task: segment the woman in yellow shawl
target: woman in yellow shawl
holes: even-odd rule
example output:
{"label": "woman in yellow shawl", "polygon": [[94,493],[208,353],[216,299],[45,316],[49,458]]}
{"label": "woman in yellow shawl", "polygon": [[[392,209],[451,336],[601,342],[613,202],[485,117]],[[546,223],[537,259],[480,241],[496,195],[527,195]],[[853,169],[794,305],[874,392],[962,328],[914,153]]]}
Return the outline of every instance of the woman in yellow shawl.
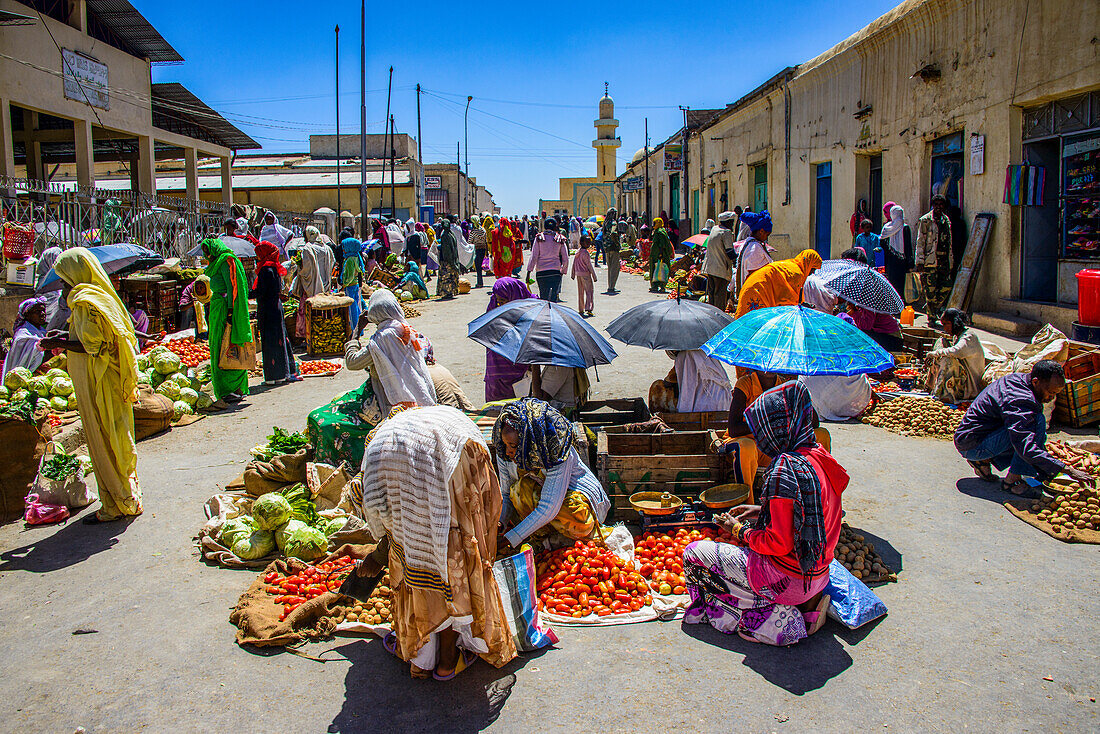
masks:
{"label": "woman in yellow shawl", "polygon": [[72,312],[68,332],[54,332],[40,343],[45,349],[62,348],[68,350],[68,365],[94,471],[102,508],[85,518],[86,523],[105,522],[140,515],[142,511],[141,494],[137,477],[133,406],[137,396],[136,337],[132,320],[98,261],[86,248],[76,247],[61,253],[53,268],[64,283],[62,294]]}
{"label": "woman in yellow shawl", "polygon": [[251,329],[248,302],[249,287],[243,266],[239,260],[222,240],[210,238],[202,241],[203,253],[209,263],[204,272],[210,281],[211,299],[209,305],[209,340],[211,355],[211,379],[216,398],[227,403],[239,403],[248,392],[248,371],[222,369],[218,364],[223,336],[226,328],[230,329],[230,342],[237,345],[251,343],[253,339]]}
{"label": "woman in yellow shawl", "polygon": [[761,308],[789,305],[799,305],[802,301],[802,290],[807,277],[822,266],[822,258],[816,251],[807,249],[792,258],[770,263],[753,272],[746,280],[739,293],[735,318],[739,318],[749,312]]}

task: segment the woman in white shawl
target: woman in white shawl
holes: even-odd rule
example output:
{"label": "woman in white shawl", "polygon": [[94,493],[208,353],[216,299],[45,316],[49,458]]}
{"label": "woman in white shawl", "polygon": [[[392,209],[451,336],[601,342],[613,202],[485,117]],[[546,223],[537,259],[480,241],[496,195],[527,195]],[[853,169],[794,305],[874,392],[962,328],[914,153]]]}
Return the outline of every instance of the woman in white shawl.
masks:
{"label": "woman in white shawl", "polygon": [[911,230],[906,223],[904,209],[893,202],[887,202],[883,209],[889,221],[884,224],[879,240],[884,243],[886,277],[894,287],[896,291],[904,297],[906,276],[913,263],[913,251]]}
{"label": "woman in white shawl", "polygon": [[333,270],[335,262],[332,250],[321,240],[319,230],[312,225],[305,228],[305,241],[297,250],[301,259],[291,292],[299,301],[295,332],[299,339],[305,339],[309,315],[308,299],[314,296],[328,293],[331,288]]}
{"label": "woman in white shawl", "polygon": [[371,295],[366,313],[362,315],[356,330],[358,335],[368,322],[376,324],[376,331],[364,346],[358,337],[347,343],[345,350],[345,364],[349,370],[369,369],[372,385],[382,417],[386,417],[394,406],[435,406],[437,401],[433,382],[426,365],[423,344],[419,335],[406,321],[400,304],[392,292],[381,288]]}
{"label": "woman in white shawl", "polygon": [[39,342],[46,336],[47,310],[47,299],[42,296],[35,296],[20,303],[14,325],[12,343],[3,363],[2,380],[12,369],[23,367],[34,373],[42,364],[46,356],[39,348]]}
{"label": "woman in white shawl", "polygon": [[279,250],[282,257],[286,259],[286,246],[288,241],[294,236],[291,230],[279,224],[277,216],[273,212],[269,211],[265,214],[264,221],[264,226],[261,231],[259,239],[270,243],[276,246]]}
{"label": "woman in white shawl", "polygon": [[668,356],[674,360],[674,367],[663,380],[657,380],[651,386],[649,395],[651,410],[682,413],[697,412],[729,412],[732,395],[732,387],[722,363],[696,349],[679,351],[667,351]]}

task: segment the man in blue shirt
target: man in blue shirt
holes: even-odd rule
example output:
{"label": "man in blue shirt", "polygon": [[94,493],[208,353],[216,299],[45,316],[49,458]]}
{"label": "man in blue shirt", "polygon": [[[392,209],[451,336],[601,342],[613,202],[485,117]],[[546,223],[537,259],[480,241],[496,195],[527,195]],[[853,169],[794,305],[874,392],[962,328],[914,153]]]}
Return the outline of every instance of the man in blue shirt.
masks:
{"label": "man in blue shirt", "polygon": [[1024,475],[1047,479],[1064,472],[1077,481],[1091,485],[1095,482],[1090,475],[1064,464],[1051,456],[1046,450],[1046,424],[1041,405],[1053,401],[1066,384],[1062,364],[1051,360],[1043,360],[1034,365],[1029,374],[1017,373],[998,379],[982,391],[968,409],[955,433],[954,441],[957,449],[973,468],[978,476],[988,481],[997,481],[990,465],[1009,470],[1001,482],[1001,489],[1023,497],[1037,497],[1039,493],[1023,480]]}

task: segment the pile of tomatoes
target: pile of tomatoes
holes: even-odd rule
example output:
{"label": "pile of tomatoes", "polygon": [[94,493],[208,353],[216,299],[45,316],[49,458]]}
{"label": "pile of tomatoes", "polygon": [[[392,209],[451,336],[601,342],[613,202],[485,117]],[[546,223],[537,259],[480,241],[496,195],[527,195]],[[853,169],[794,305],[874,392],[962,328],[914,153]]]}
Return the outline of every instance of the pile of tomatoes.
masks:
{"label": "pile of tomatoes", "polygon": [[697,540],[712,540],[720,542],[733,542],[733,537],[728,531],[705,526],[697,529],[680,528],[672,535],[659,532],[648,531],[635,538],[635,557],[640,564],[640,574],[649,581],[652,588],[661,594],[686,594],[686,585],[683,573],[683,553],[688,544]]}
{"label": "pile of tomatoes", "polygon": [[164,346],[177,355],[186,367],[195,367],[205,361],[209,360],[211,356],[208,345],[204,343],[196,343],[191,339],[182,338],[158,342],[149,341],[142,353],[147,353],[157,346]]}
{"label": "pile of tomatoes", "polygon": [[341,365],[339,362],[322,360],[301,361],[298,368],[301,375],[313,375],[335,373],[341,369]]}
{"label": "pile of tomatoes", "polygon": [[902,367],[894,369],[894,376],[899,379],[916,379],[919,375],[918,370],[911,368]]}
{"label": "pile of tomatoes", "polygon": [[900,386],[895,382],[890,382],[872,383],[872,390],[877,393],[888,392],[897,392],[901,390]]}
{"label": "pile of tomatoes", "polygon": [[630,562],[623,560],[606,548],[592,541],[578,542],[572,546],[552,551],[540,559],[537,568],[537,592],[539,596],[538,609],[580,619],[595,613],[600,617],[637,611],[652,602],[647,583]]}
{"label": "pile of tomatoes", "polygon": [[300,572],[290,576],[285,576],[277,571],[272,571],[264,575],[263,580],[267,585],[266,592],[276,596],[275,603],[283,605],[283,611],[280,616],[280,621],[285,620],[288,615],[301,604],[328,591],[337,591],[354,564],[354,560],[346,555],[314,566],[309,566]]}

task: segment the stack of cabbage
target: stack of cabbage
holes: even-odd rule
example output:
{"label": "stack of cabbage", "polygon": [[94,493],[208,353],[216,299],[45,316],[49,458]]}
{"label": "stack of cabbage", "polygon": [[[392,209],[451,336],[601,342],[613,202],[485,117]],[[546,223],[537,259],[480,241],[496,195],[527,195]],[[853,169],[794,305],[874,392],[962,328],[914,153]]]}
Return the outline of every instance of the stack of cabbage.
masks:
{"label": "stack of cabbage", "polygon": [[163,346],[157,346],[148,353],[137,356],[138,376],[138,384],[147,384],[154,388],[156,392],[165,396],[172,400],[176,419],[185,414],[192,414],[195,410],[209,407],[213,401],[212,397],[203,389],[204,383],[209,381],[209,364],[191,369],[185,367],[180,360],[179,356]]}
{"label": "stack of cabbage", "polygon": [[77,409],[71,379],[65,371],[57,368],[49,370],[45,375],[33,376],[27,368],[17,367],[8,372],[4,379],[4,385],[0,389],[0,404],[9,402],[18,402],[27,397],[30,392],[36,393],[41,400],[49,403],[50,410],[59,413]]}
{"label": "stack of cabbage", "polygon": [[328,547],[328,537],[344,527],[347,516],[325,517],[318,514],[308,489],[303,484],[296,484],[277,492],[268,493],[256,499],[252,506],[252,514],[229,520],[223,524],[218,537],[219,541],[241,560],[254,560],[263,558],[278,549],[281,554],[308,562],[324,557]]}

